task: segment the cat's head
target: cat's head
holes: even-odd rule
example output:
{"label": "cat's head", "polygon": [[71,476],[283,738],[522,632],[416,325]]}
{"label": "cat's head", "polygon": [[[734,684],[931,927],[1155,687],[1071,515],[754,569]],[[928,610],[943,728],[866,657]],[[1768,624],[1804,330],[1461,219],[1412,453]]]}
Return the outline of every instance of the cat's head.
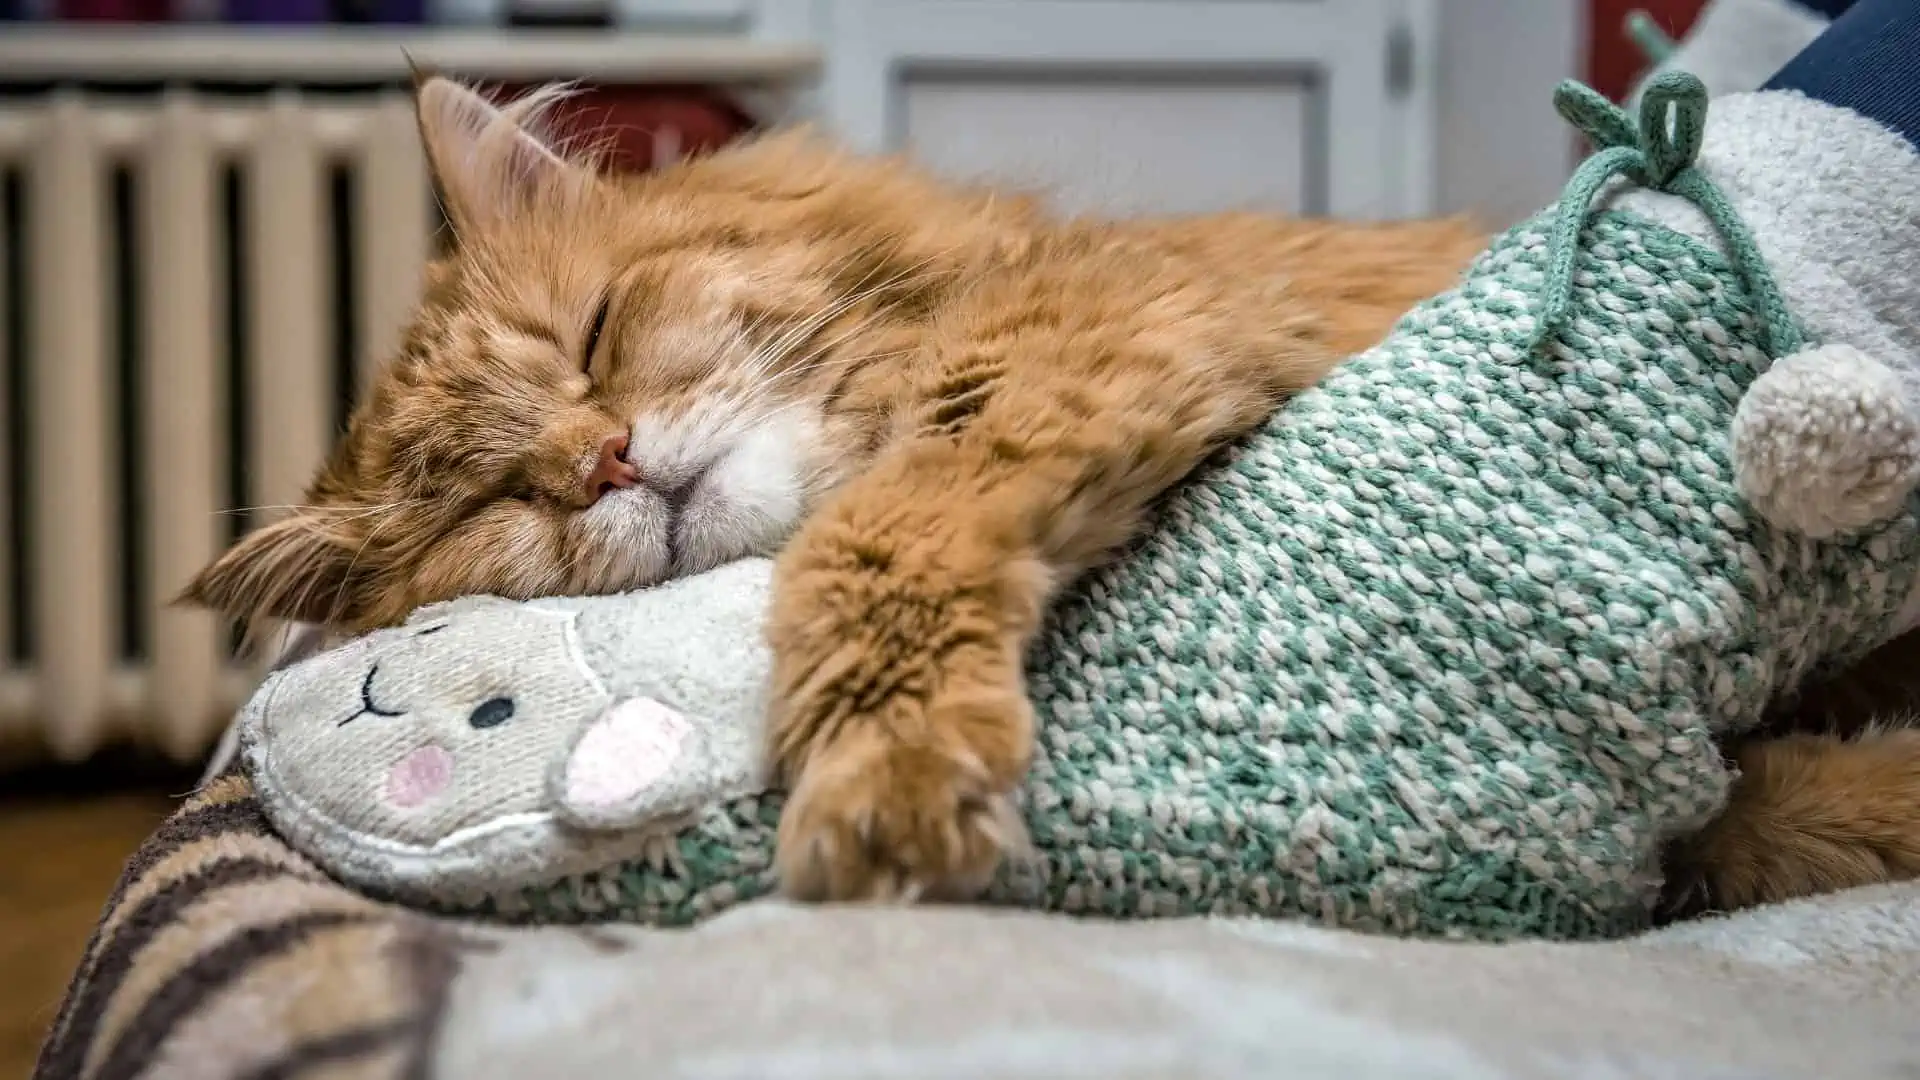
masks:
{"label": "cat's head", "polygon": [[607,176],[542,132],[542,110],[561,95],[547,90],[501,107],[461,84],[433,76],[417,88],[418,125],[454,236],[449,252],[427,268],[424,298],[395,357],[378,372],[302,508],[250,534],[198,576],[183,597],[244,621],[287,619],[354,629],[396,622],[423,603],[482,592],[514,598],[621,591],[771,551],[791,533],[809,506],[861,464],[881,439],[902,373],[898,363],[913,321],[951,279],[939,264],[950,243],[914,233],[918,181],[878,165],[847,160],[801,136],[777,136],[641,177]]}

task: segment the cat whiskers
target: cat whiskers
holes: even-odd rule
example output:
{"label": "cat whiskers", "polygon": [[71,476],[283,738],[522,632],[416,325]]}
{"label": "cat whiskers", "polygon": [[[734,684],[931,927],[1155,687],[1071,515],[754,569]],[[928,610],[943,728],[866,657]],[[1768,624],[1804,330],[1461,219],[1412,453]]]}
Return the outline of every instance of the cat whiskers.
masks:
{"label": "cat whiskers", "polygon": [[871,362],[896,358],[910,355],[917,350],[906,348],[867,353],[846,357],[828,357],[821,353],[812,354],[805,362],[781,373],[781,378],[794,378],[804,375],[843,369]]}
{"label": "cat whiskers", "polygon": [[[781,330],[774,340],[752,351],[746,373],[750,378],[758,378],[789,349],[831,319],[872,294],[872,290],[862,291],[862,287],[879,268],[877,264],[855,284],[853,292],[791,326]],[[743,340],[752,341],[774,316],[773,312],[763,312],[739,331]]]}
{"label": "cat whiskers", "polygon": [[[838,276],[839,269],[859,259],[869,257],[878,252],[882,245],[875,243],[861,248],[841,261],[828,275],[830,279]],[[762,312],[742,329],[743,336],[750,339],[758,335],[765,325],[775,317],[775,313],[770,310]],[[853,291],[858,292],[880,267],[881,263],[877,263],[854,286]]]}
{"label": "cat whiskers", "polygon": [[334,506],[299,504],[285,504],[234,507],[215,512],[224,515],[254,514],[275,511],[322,514],[335,521],[350,521],[407,506],[431,502],[427,499],[413,498],[357,508],[358,512],[351,514],[341,514],[341,508]]}
{"label": "cat whiskers", "polygon": [[[834,320],[869,299],[891,289],[898,289],[959,274],[957,267],[920,273],[925,267],[950,253],[950,249],[926,258],[869,287],[864,287],[872,272],[857,282],[852,292],[789,328],[771,343],[756,350],[747,371],[752,379],[764,376],[774,365],[784,359],[798,346]],[[810,355],[821,353],[870,327],[878,317],[876,313],[860,320],[828,342],[810,351]]]}
{"label": "cat whiskers", "polygon": [[910,354],[914,350],[902,349],[833,358],[817,358],[804,366],[784,371],[774,378],[760,383],[738,401],[739,427],[743,429],[762,427],[796,410],[817,405],[816,401],[803,397],[796,397],[766,407],[792,380],[802,374],[840,369]]}
{"label": "cat whiskers", "polygon": [[[388,516],[373,527],[361,541],[340,577],[340,581],[329,607],[330,611],[337,617],[343,609],[346,592],[352,580],[353,572],[368,548],[384,529],[398,520],[398,516]],[[390,506],[402,506],[427,500],[407,500]],[[352,520],[366,515],[360,514],[346,520]]]}

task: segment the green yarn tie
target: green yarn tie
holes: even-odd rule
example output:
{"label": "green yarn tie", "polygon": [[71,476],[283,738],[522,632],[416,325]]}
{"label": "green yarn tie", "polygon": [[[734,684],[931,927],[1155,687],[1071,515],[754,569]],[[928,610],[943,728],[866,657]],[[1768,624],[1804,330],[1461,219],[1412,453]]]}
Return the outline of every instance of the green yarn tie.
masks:
{"label": "green yarn tie", "polygon": [[1669,59],[1678,50],[1678,43],[1664,31],[1650,15],[1643,10],[1636,9],[1627,16],[1625,23],[1625,33],[1650,65],[1659,65]]}
{"label": "green yarn tie", "polygon": [[1690,73],[1669,71],[1650,81],[1643,95],[1637,127],[1625,111],[1588,86],[1571,79],[1560,84],[1555,93],[1556,110],[1593,142],[1597,151],[1577,169],[1564,190],[1548,234],[1551,251],[1541,312],[1530,344],[1535,349],[1564,328],[1574,307],[1573,286],[1579,240],[1595,195],[1616,176],[1624,176],[1640,186],[1685,198],[1702,210],[1727,246],[1728,258],[1759,311],[1761,348],[1772,358],[1800,349],[1802,338],[1752,236],[1723,194],[1694,165],[1703,137],[1708,100],[1704,85]]}

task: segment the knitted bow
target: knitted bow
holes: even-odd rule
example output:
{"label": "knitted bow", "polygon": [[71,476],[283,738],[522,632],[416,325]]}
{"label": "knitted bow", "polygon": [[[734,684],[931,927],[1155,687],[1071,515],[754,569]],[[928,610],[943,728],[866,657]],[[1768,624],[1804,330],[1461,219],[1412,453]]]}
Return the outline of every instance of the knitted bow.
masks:
{"label": "knitted bow", "polygon": [[1694,165],[1703,138],[1708,94],[1699,79],[1685,72],[1668,72],[1654,78],[1645,88],[1637,126],[1626,112],[1592,89],[1571,79],[1557,87],[1554,104],[1562,116],[1584,133],[1597,149],[1573,174],[1560,199],[1549,237],[1551,251],[1542,306],[1532,343],[1536,347],[1563,329],[1572,311],[1574,274],[1579,238],[1594,197],[1614,176],[1625,176],[1638,185],[1684,198],[1698,206],[1723,238],[1729,259],[1759,311],[1762,348],[1773,358],[1801,347],[1801,336],[1752,236],[1726,198]]}

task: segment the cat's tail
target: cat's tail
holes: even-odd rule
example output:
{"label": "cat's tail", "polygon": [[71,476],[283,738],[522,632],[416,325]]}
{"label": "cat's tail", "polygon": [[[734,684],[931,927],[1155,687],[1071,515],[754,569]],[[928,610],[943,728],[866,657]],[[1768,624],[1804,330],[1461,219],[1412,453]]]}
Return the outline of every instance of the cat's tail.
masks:
{"label": "cat's tail", "polygon": [[1739,772],[1726,810],[1700,833],[1677,842],[1667,855],[1667,906],[1675,916],[1730,910],[1858,886],[1920,878],[1920,727],[1910,715],[1850,735],[1803,733],[1745,740],[1729,749]]}

